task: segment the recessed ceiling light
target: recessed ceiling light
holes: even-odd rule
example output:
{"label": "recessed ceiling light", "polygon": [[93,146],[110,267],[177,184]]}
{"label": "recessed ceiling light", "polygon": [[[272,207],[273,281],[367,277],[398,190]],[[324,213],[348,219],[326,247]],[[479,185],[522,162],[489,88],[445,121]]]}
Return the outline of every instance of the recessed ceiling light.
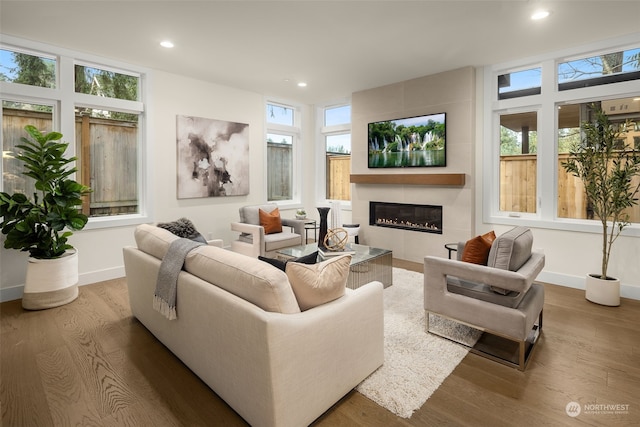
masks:
{"label": "recessed ceiling light", "polygon": [[300,82],[296,85],[299,87],[306,87],[307,85],[307,83],[305,82]]}
{"label": "recessed ceiling light", "polygon": [[538,20],[543,19],[549,16],[550,12],[546,10],[537,10],[531,15],[531,19],[534,20]]}
{"label": "recessed ceiling light", "polygon": [[160,43],[161,46],[167,48],[173,48],[174,46],[174,45],[171,41],[165,40]]}

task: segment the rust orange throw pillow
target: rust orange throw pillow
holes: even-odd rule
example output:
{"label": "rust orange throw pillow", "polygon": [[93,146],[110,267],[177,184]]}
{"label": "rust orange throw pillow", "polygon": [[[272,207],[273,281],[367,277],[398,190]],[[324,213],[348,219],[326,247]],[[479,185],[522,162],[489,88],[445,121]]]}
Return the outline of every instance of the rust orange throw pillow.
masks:
{"label": "rust orange throw pillow", "polygon": [[466,242],[462,255],[461,260],[467,262],[483,265],[487,264],[489,252],[492,244],[496,237],[494,231],[491,231],[481,236],[478,236]]}
{"label": "rust orange throw pillow", "polygon": [[272,212],[268,213],[259,208],[259,216],[260,224],[265,230],[265,234],[270,234],[282,232],[282,224],[278,208],[275,208]]}

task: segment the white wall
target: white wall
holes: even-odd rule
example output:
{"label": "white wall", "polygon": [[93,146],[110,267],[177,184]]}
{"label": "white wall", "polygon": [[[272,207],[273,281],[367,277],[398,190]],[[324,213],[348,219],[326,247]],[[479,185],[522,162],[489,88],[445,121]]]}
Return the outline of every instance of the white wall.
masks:
{"label": "white wall", "polygon": [[[265,190],[264,97],[259,94],[156,71],[151,76],[149,89],[151,97],[148,101],[147,122],[148,142],[151,146],[152,181],[149,186],[151,193],[155,222],[169,221],[184,217],[189,218],[203,235],[223,239],[226,246],[238,235],[230,230],[230,223],[238,220],[238,208],[243,205],[262,203],[266,200]],[[177,200],[176,193],[176,115],[185,115],[248,123],[250,136],[250,193],[246,196],[236,196]],[[69,242],[78,249],[80,260],[80,285],[123,276],[122,247],[134,244],[133,233],[134,225],[103,229],[87,229],[74,233]],[[0,248],[0,301],[21,298],[25,275],[27,254]],[[313,116],[305,107],[302,112],[307,131],[302,137],[304,148],[303,205],[314,206],[313,181],[315,166],[313,155]],[[282,216],[293,217],[294,211],[285,211]],[[312,218],[313,211],[308,209]]]}

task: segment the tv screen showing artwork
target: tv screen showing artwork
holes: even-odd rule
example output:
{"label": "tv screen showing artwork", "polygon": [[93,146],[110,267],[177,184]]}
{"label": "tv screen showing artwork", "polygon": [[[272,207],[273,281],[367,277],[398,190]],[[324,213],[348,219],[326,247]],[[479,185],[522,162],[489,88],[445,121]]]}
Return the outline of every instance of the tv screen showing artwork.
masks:
{"label": "tv screen showing artwork", "polygon": [[368,168],[426,167],[446,167],[446,113],[434,114],[368,123]]}

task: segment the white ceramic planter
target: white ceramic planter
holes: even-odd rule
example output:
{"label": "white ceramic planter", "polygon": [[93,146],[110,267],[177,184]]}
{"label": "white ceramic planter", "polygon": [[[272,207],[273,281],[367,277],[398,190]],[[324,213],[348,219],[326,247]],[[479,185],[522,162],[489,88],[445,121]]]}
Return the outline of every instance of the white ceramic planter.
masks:
{"label": "white ceramic planter", "polygon": [[54,259],[44,259],[28,258],[26,277],[22,302],[23,308],[30,310],[37,310],[51,308],[70,303],[78,297],[78,254],[76,250],[69,250],[62,257]]}
{"label": "white ceramic planter", "polygon": [[587,300],[599,304],[609,306],[620,306],[620,279],[614,279],[604,280],[589,274],[586,278],[585,287],[586,292],[585,295]]}

